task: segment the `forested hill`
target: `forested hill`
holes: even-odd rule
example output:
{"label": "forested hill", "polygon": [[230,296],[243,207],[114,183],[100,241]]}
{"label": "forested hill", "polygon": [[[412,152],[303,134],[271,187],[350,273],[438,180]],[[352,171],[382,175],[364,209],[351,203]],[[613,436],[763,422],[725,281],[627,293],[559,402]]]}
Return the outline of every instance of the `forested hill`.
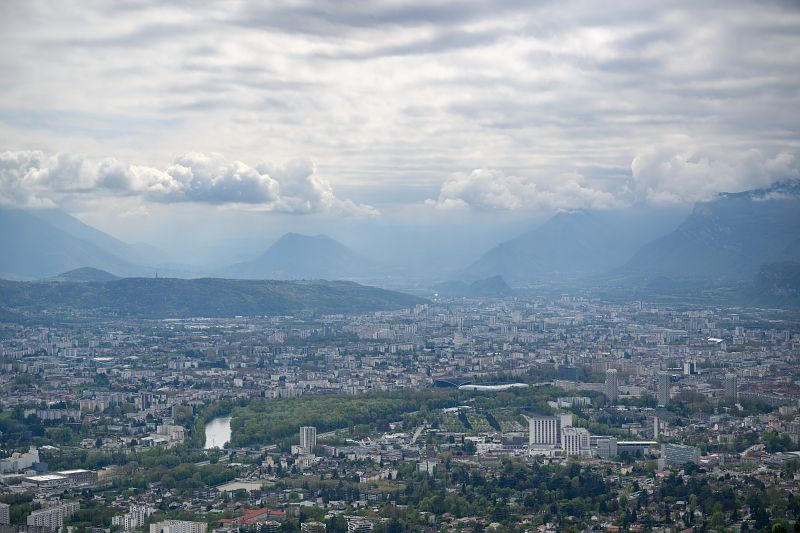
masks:
{"label": "forested hill", "polygon": [[304,313],[325,314],[370,312],[410,307],[426,301],[411,295],[343,281],[306,281],[236,280],[209,278],[188,280],[169,278],[124,278],[118,280],[102,282],[20,282],[0,280],[0,307],[17,312],[53,315],[73,312],[89,315],[101,314],[133,317],[152,318],[219,317],[241,315],[280,315]]}

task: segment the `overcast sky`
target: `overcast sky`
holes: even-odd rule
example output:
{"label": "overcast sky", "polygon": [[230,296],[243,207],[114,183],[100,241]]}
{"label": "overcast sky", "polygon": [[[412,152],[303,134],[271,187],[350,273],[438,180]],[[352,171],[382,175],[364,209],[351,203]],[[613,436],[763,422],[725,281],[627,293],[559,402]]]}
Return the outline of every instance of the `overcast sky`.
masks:
{"label": "overcast sky", "polygon": [[0,3],[0,204],[19,206],[61,206],[101,225],[108,217],[145,224],[150,215],[178,212],[229,217],[238,212],[279,219],[381,219],[414,216],[428,221],[501,216],[538,217],[559,209],[614,209],[637,203],[665,204],[700,201],[720,191],[742,190],[798,175],[800,111],[800,10],[798,1],[551,2],[501,1],[286,2],[8,1]]}

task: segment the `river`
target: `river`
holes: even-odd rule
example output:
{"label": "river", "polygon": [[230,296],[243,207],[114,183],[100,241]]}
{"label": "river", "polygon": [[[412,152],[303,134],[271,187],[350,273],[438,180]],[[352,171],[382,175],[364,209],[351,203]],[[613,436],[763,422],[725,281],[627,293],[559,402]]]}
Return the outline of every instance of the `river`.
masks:
{"label": "river", "polygon": [[224,445],[230,441],[231,437],[231,417],[217,417],[206,423],[205,428],[205,449],[220,448],[224,448]]}

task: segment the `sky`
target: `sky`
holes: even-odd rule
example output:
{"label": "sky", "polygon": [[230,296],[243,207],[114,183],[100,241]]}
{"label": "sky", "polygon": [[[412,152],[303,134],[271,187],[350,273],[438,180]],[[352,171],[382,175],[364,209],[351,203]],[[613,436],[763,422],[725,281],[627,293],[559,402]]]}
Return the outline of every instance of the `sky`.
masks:
{"label": "sky", "polygon": [[6,0],[0,6],[0,206],[59,207],[125,240],[189,248],[206,239],[257,244],[288,230],[333,234],[354,241],[357,228],[405,226],[467,228],[481,244],[519,231],[561,209],[623,209],[636,205],[689,205],[723,191],[740,191],[800,175],[800,4],[796,0],[628,2],[494,0],[490,2],[386,1],[155,2],[147,0],[38,2]]}

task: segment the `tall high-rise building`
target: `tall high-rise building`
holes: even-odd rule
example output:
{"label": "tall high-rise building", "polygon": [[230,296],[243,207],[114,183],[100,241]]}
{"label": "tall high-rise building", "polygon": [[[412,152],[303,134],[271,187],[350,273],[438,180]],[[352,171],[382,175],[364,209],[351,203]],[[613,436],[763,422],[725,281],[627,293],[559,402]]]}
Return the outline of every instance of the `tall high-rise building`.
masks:
{"label": "tall high-rise building", "polygon": [[662,444],[661,462],[665,467],[674,466],[682,466],[688,463],[697,464],[699,461],[699,448],[691,446],[676,444]]}
{"label": "tall high-rise building", "polygon": [[529,418],[529,445],[531,453],[548,455],[563,446],[563,439],[562,435],[565,428],[572,427],[572,415],[570,414],[555,416],[541,416]]}
{"label": "tall high-rise building", "polygon": [[671,377],[669,373],[661,370],[658,375],[657,401],[659,406],[665,406],[669,403],[670,397]]}
{"label": "tall high-rise building", "polygon": [[618,396],[618,378],[616,369],[611,368],[606,370],[605,393],[610,403],[616,403]]}
{"label": "tall high-rise building", "polygon": [[312,454],[316,445],[316,428],[313,426],[304,426],[300,428],[300,446],[304,454]]}
{"label": "tall high-rise building", "polygon": [[587,429],[583,428],[570,427],[566,427],[561,430],[562,449],[565,455],[570,456],[591,456],[590,439],[590,435]]}
{"label": "tall high-rise building", "polygon": [[560,444],[560,418],[553,416],[544,416],[540,417],[533,417],[529,418],[529,443],[531,447],[540,446],[554,446]]}
{"label": "tall high-rise building", "polygon": [[5,503],[0,503],[0,525],[10,525],[10,505]]}
{"label": "tall high-rise building", "polygon": [[724,396],[726,401],[730,403],[735,403],[738,399],[738,379],[736,374],[730,373],[726,373],[724,380]]}

